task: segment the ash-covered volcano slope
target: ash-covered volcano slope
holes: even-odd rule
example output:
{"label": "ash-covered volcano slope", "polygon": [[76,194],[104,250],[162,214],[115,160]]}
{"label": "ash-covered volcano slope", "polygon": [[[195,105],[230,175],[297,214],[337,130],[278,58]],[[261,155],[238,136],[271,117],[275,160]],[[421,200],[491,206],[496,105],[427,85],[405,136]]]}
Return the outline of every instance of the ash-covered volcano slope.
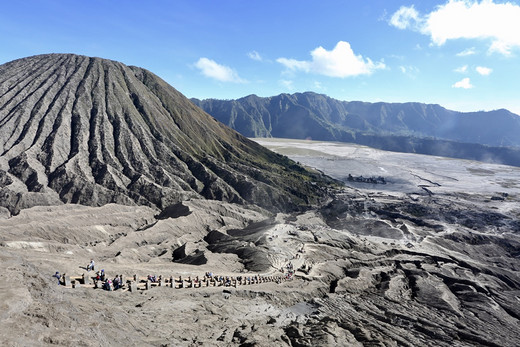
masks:
{"label": "ash-covered volcano slope", "polygon": [[274,153],[240,135],[202,111],[176,90],[151,72],[137,67],[130,67],[115,61],[68,54],[51,54],[29,57],[0,65],[0,203],[12,213],[29,206],[63,203],[77,203],[94,206],[109,203],[148,205],[161,208],[190,197],[201,197],[237,203],[251,203],[273,210],[290,210],[314,204],[324,197],[323,183],[333,182],[319,174],[309,172],[285,157]]}

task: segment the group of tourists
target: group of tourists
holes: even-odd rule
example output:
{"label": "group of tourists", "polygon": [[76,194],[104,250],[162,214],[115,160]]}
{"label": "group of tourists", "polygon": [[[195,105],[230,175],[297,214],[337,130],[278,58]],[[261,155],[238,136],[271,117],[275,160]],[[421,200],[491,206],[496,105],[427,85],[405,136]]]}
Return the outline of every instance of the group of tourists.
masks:
{"label": "group of tourists", "polygon": [[292,262],[289,262],[286,266],[287,273],[286,271],[285,275],[285,279],[288,280],[292,280],[295,272],[294,270],[294,266],[293,266]]}
{"label": "group of tourists", "polygon": [[[102,270],[96,272],[94,276],[90,277],[94,284],[94,288],[101,288],[108,291],[112,291],[124,287],[125,283],[124,283],[122,275],[116,276],[112,279],[107,276],[104,269],[100,269]],[[58,285],[66,285],[65,274],[61,275],[59,271],[55,271],[57,272],[51,277],[56,278]],[[88,272],[95,271],[95,263],[92,258],[85,268]],[[85,279],[81,280],[84,281]]]}
{"label": "group of tourists", "polygon": [[[117,275],[112,279],[105,279],[102,283],[101,288],[108,291],[113,291],[118,289],[124,287],[124,283],[123,280],[122,275],[117,276]],[[99,287],[95,279],[94,285],[95,287]]]}
{"label": "group of tourists", "polygon": [[122,275],[117,275],[112,279],[107,276],[104,269],[96,272],[96,275],[92,278],[94,282],[94,288],[101,288],[108,291],[113,291],[118,289],[124,287],[125,284]]}
{"label": "group of tourists", "polygon": [[159,276],[153,275],[148,275],[147,278],[147,280],[153,283],[157,283],[162,281],[162,277],[160,274]]}
{"label": "group of tourists", "polygon": [[[204,281],[208,287],[210,282],[215,282],[214,285],[235,286],[238,284],[249,284],[273,281],[279,283],[283,280],[291,280],[294,273],[293,265],[289,262],[286,267],[288,273],[283,277],[277,277],[271,276],[263,277],[259,275],[249,276],[244,276],[240,275],[235,277],[218,275],[215,275],[211,272],[206,272],[204,277],[200,280],[198,275],[194,278],[188,277],[187,281],[189,286],[198,287],[202,286]],[[95,275],[90,277],[94,284],[94,288],[100,288],[109,291],[113,291],[125,287],[126,284],[122,275],[117,275],[113,278],[109,278],[106,274],[104,268],[95,272]],[[52,277],[57,279],[58,284],[70,285],[72,281],[72,286],[89,283],[87,274],[80,277],[67,277],[66,274],[60,275],[58,270]],[[148,275],[144,281],[160,285],[164,282],[162,276]],[[92,258],[85,268],[88,272],[95,271],[95,263]],[[180,287],[183,287],[183,279],[179,276],[179,281],[181,281]],[[173,278],[170,276],[170,283],[173,287]],[[133,280],[139,282],[135,274]],[[280,271],[285,272],[283,268]]]}
{"label": "group of tourists", "polygon": [[214,281],[223,283],[225,287],[226,286],[232,286],[232,281],[235,281],[240,284],[244,281],[247,283],[257,283],[260,281],[260,277],[258,275],[250,276],[244,276],[240,275],[236,277],[224,276],[213,275],[211,272],[206,272],[205,277],[209,279]]}

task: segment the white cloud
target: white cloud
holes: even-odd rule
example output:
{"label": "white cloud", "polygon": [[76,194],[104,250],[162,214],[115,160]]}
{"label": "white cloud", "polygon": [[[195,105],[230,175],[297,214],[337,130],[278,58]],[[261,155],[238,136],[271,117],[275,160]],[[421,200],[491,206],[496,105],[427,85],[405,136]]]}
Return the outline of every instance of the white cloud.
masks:
{"label": "white cloud", "polygon": [[389,23],[394,26],[400,29],[405,29],[416,26],[419,19],[419,13],[415,9],[413,5],[409,7],[402,6],[399,10],[394,13],[390,19]]}
{"label": "white cloud", "polygon": [[493,70],[490,68],[479,66],[478,67],[477,65],[476,70],[480,75],[486,76],[490,75]]}
{"label": "white cloud", "polygon": [[264,60],[263,59],[261,55],[256,51],[252,51],[252,52],[247,53],[248,57],[253,60],[260,61]]}
{"label": "white cloud", "polygon": [[198,60],[195,64],[195,67],[199,69],[204,76],[212,78],[222,82],[246,83],[247,82],[239,77],[236,71],[229,67],[224,65],[221,65],[214,61],[210,59],[203,57]]}
{"label": "white cloud", "polygon": [[458,53],[455,55],[461,57],[468,56],[476,54],[476,51],[474,47],[472,47]]}
{"label": "white cloud", "polygon": [[306,72],[309,72],[311,63],[306,61],[299,61],[295,59],[284,58],[282,57],[283,58],[278,58],[276,61],[284,65],[290,70],[302,70]]}
{"label": "white cloud", "polygon": [[468,68],[468,65],[464,65],[464,66],[459,67],[454,70],[455,72],[462,73],[466,73]]}
{"label": "white cloud", "polygon": [[462,80],[457,82],[452,85],[452,88],[457,88],[470,89],[474,87],[471,83],[469,78],[463,78]]}
{"label": "white cloud", "polygon": [[328,51],[321,46],[310,52],[312,60],[308,61],[302,61],[294,59],[284,58],[278,58],[277,61],[292,71],[299,70],[309,73],[313,73],[333,77],[339,77],[341,78],[373,73],[376,69],[382,69],[386,67],[383,62],[373,62],[368,58],[364,58],[360,55],[355,55],[349,43],[344,41],[339,41],[331,51]]}
{"label": "white cloud", "polygon": [[511,50],[516,47],[520,47],[520,6],[510,2],[496,3],[492,0],[484,0],[480,2],[472,0],[449,0],[446,4],[439,6],[432,12],[423,16],[419,15],[413,6],[409,7],[401,7],[392,17],[389,24],[401,29],[409,28],[430,36],[433,44],[441,46],[449,40],[462,39],[486,39],[491,41],[488,52],[498,52],[505,55],[511,54]]}

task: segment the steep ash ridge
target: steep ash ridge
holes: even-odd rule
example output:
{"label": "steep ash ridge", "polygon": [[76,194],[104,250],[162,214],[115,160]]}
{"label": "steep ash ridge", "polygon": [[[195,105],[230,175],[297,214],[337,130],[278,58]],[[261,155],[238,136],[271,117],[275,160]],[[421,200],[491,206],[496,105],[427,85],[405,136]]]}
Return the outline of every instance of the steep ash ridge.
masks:
{"label": "steep ash ridge", "polygon": [[308,171],[287,158],[272,152],[240,135],[202,111],[171,86],[147,70],[104,59],[68,54],[50,54],[30,57],[10,62],[0,66],[0,197],[1,205],[13,213],[30,206],[64,203],[77,203],[96,206],[112,203],[148,205],[161,208],[190,197],[201,197],[237,203],[253,203],[272,210],[291,210],[315,204],[326,195],[322,184],[317,185],[312,182],[333,183],[330,179]]}

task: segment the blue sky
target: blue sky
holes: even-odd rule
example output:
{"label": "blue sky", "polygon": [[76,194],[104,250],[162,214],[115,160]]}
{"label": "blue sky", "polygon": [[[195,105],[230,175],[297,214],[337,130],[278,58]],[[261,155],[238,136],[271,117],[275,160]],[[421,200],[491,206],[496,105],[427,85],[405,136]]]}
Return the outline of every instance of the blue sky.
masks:
{"label": "blue sky", "polygon": [[0,63],[42,53],[73,53],[106,58],[145,68],[155,73],[188,97],[232,99],[252,94],[263,96],[309,91],[323,93],[341,100],[436,103],[454,110],[471,111],[506,108],[520,115],[520,0],[512,1],[486,0],[401,1],[387,0],[348,1],[325,0],[321,1],[130,1],[105,0],[75,1],[25,0],[4,2],[0,11]]}

